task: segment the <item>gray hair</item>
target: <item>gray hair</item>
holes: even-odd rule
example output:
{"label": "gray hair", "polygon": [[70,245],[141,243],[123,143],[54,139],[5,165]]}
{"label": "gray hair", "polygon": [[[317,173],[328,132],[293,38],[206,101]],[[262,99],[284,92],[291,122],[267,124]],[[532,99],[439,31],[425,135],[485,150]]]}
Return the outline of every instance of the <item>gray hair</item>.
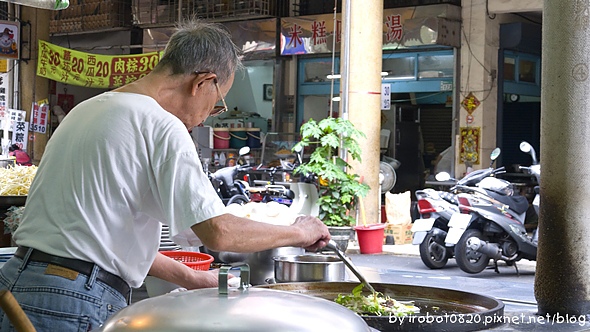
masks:
{"label": "gray hair", "polygon": [[188,75],[197,72],[210,72],[215,73],[220,84],[227,82],[231,76],[238,70],[242,69],[243,65],[241,59],[242,52],[231,39],[229,31],[223,26],[219,24],[200,22],[196,19],[179,23],[177,26],[177,30],[170,38],[164,51],[164,55],[160,60],[154,71],[159,71],[169,67],[173,75],[183,74]]}

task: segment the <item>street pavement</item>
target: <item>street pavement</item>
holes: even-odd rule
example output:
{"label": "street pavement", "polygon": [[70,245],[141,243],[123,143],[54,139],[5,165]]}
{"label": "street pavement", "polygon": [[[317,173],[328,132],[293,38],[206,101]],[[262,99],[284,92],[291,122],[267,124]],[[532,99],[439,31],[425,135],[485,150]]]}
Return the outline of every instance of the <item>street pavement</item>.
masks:
{"label": "street pavement", "polygon": [[[536,265],[535,261],[522,260],[518,262],[519,269],[518,274],[514,268],[503,265],[499,266],[500,273],[496,273],[490,269],[475,275],[468,274],[460,271],[452,258],[444,269],[436,270],[431,270],[424,266],[419,257],[419,246],[410,244],[398,245],[383,245],[383,252],[379,254],[361,254],[357,243],[351,240],[346,253],[370,282],[399,283],[451,289],[472,292],[502,300],[505,305],[504,311],[503,322],[488,330],[501,331],[556,331],[560,332],[590,331],[590,316],[584,316],[556,315],[549,321],[546,316],[537,316],[537,307],[534,295],[534,276]],[[357,279],[346,274],[352,281]],[[396,259],[391,259],[390,255],[396,256]]]}

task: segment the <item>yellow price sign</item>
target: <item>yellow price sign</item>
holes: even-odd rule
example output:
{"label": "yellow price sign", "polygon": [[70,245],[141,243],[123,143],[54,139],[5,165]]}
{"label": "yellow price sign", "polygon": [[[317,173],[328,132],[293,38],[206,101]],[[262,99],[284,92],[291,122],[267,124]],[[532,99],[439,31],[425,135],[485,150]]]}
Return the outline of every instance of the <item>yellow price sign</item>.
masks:
{"label": "yellow price sign", "polygon": [[126,55],[103,55],[87,53],[64,48],[44,41],[39,40],[39,47],[37,75],[43,77],[67,84],[87,87],[102,88],[116,88],[135,81],[149,73],[159,61],[161,52],[154,52],[142,54]]}

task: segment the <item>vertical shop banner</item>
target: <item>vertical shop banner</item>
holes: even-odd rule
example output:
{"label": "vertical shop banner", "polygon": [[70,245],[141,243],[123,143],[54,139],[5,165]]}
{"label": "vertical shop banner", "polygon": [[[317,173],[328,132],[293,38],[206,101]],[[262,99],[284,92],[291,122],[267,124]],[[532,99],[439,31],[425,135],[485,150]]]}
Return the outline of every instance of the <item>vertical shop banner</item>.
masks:
{"label": "vertical shop banner", "polygon": [[24,121],[15,121],[14,124],[12,131],[12,144],[17,144],[22,150],[26,150],[27,148],[28,138],[27,140],[28,134],[28,123]]}
{"label": "vertical shop banner", "polygon": [[8,74],[6,73],[0,73],[0,129],[4,128],[4,126],[2,122],[4,118],[7,113],[7,103],[8,95],[7,97],[8,87]]}
{"label": "vertical shop banner", "polygon": [[8,75],[7,73],[3,73],[1,74],[0,75],[0,111],[5,111],[7,108],[7,102],[8,98],[7,94],[8,88]]}
{"label": "vertical shop banner", "polygon": [[39,49],[37,69],[37,75],[46,78],[67,84],[88,87],[112,89],[119,87],[137,80],[151,71],[160,60],[160,52],[131,55],[103,55],[86,53],[65,48],[39,40]]}
{"label": "vertical shop banner", "polygon": [[30,118],[30,130],[33,132],[42,133],[46,133],[47,125],[48,121],[49,105],[46,103],[40,104],[34,101],[32,108]]}

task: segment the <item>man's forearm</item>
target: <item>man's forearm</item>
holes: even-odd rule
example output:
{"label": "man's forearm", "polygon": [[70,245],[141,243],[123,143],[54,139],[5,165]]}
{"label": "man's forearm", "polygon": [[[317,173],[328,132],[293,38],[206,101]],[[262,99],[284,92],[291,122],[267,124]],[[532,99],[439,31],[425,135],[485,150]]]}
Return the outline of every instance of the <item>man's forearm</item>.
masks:
{"label": "man's forearm", "polygon": [[287,246],[301,246],[305,245],[302,233],[299,228],[290,226],[281,226],[268,224],[234,216],[230,214],[224,214],[195,225],[191,228],[207,248],[217,251],[252,252],[265,250],[271,248]]}

